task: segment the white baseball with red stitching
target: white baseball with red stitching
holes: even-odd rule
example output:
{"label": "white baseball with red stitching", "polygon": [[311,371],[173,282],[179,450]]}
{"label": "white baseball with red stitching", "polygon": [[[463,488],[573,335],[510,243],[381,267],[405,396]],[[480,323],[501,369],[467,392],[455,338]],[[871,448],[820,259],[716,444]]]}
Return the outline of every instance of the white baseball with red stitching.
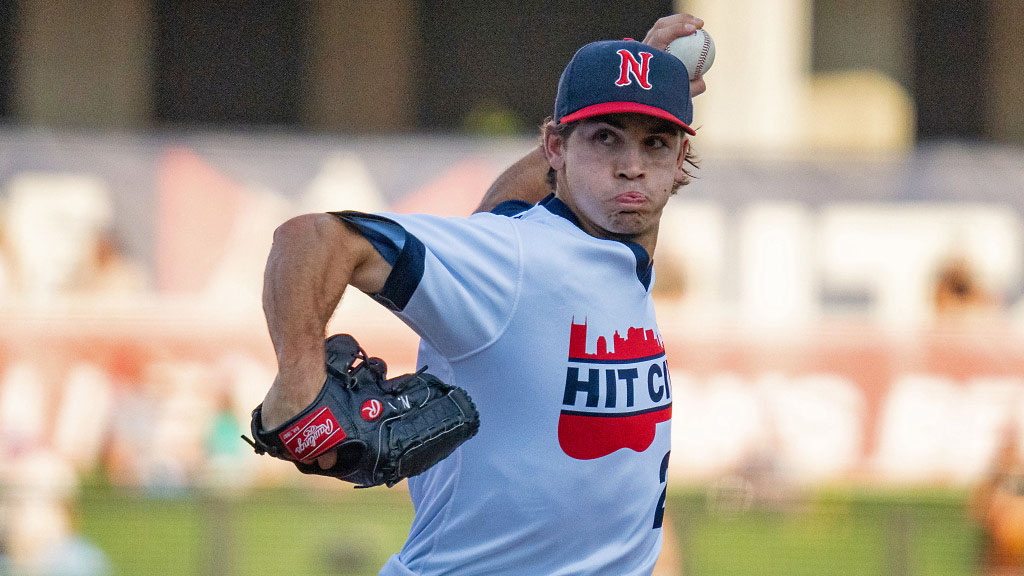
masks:
{"label": "white baseball with red stitching", "polygon": [[699,29],[693,34],[675,39],[668,46],[667,51],[679,58],[687,68],[691,80],[706,74],[714,61],[715,55],[715,45],[710,35],[704,29]]}

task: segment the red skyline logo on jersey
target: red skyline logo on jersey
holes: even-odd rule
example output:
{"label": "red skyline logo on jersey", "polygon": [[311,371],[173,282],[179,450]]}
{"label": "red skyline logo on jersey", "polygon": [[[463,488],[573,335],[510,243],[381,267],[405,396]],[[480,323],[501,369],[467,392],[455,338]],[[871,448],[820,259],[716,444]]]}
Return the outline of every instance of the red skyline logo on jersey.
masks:
{"label": "red skyline logo on jersey", "polygon": [[574,322],[571,326],[570,335],[569,356],[570,360],[636,360],[665,354],[662,340],[657,336],[653,330],[646,330],[636,327],[627,328],[626,338],[622,338],[617,330],[614,334],[612,350],[608,350],[607,339],[603,336],[598,337],[596,353],[587,353],[587,323],[578,324]]}
{"label": "red skyline logo on jersey", "polygon": [[671,389],[663,343],[654,330],[637,327],[628,327],[625,338],[615,331],[610,348],[604,335],[597,338],[595,352],[587,352],[587,325],[573,322],[570,331],[569,354],[562,408],[559,419],[558,432],[560,446],[569,457],[586,460],[604,457],[624,447],[642,453],[653,443],[657,431],[656,425],[671,419]]}

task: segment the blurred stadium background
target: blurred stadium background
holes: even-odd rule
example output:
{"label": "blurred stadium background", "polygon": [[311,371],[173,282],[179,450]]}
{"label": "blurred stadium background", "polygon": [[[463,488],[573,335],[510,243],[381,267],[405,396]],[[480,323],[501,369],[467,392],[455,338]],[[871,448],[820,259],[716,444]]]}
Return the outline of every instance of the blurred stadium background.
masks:
{"label": "blurred stadium background", "polygon": [[[492,179],[535,144],[536,128],[549,111],[561,69],[579,45],[595,39],[642,36],[657,18],[678,10],[701,15],[718,46],[707,94],[696,99],[700,177],[671,202],[657,261],[659,314],[676,394],[669,513],[679,572],[689,575],[840,575],[945,576],[982,574],[992,538],[976,514],[979,488],[989,484],[1000,448],[1024,436],[1024,7],[1018,0],[691,0],[686,2],[358,0],[208,2],[160,0],[0,0],[0,575],[372,574],[402,544],[412,511],[402,487],[364,491],[298,476],[288,465],[253,456],[238,437],[276,370],[260,307],[262,271],[274,227],[292,214],[340,208],[469,214]],[[362,295],[348,295],[331,329],[352,332],[397,372],[413,368],[415,338]],[[1016,517],[1017,542],[1024,557],[1024,516]]]}

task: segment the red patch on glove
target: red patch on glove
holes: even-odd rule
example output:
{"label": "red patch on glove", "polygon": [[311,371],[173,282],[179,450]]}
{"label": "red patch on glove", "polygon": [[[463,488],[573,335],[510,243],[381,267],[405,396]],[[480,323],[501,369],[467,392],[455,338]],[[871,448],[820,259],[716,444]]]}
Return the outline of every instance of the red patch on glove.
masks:
{"label": "red patch on glove", "polygon": [[280,433],[279,438],[288,450],[292,457],[304,463],[308,463],[319,457],[345,439],[347,435],[331,412],[329,408],[323,407],[297,422],[286,430]]}

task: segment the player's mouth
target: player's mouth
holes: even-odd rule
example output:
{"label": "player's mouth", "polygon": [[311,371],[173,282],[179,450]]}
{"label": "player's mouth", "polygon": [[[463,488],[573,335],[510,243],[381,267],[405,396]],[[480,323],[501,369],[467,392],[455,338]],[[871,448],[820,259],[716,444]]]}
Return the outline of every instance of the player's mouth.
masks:
{"label": "player's mouth", "polygon": [[615,200],[619,205],[634,206],[638,206],[646,203],[647,197],[643,194],[637,191],[631,191],[616,195]]}

